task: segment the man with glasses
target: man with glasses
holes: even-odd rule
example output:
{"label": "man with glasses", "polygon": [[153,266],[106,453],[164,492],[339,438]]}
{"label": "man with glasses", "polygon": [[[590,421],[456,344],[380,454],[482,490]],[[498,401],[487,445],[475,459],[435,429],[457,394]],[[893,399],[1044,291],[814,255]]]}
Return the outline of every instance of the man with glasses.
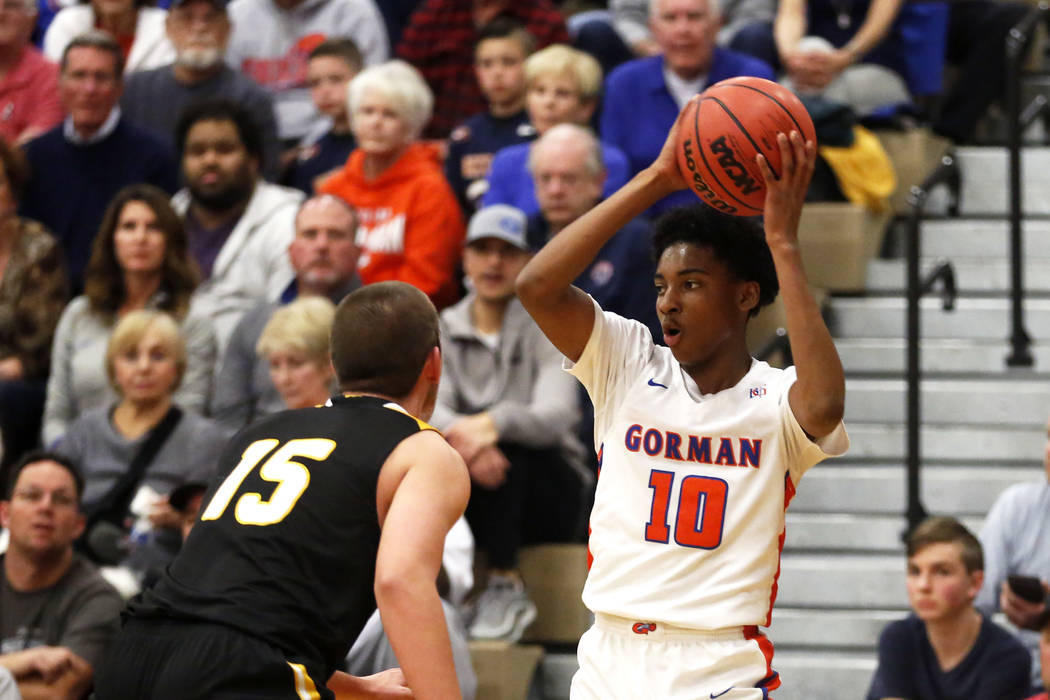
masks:
{"label": "man with glasses", "polygon": [[0,559],[0,665],[15,678],[21,698],[83,698],[92,683],[93,669],[101,660],[107,646],[119,628],[119,614],[124,601],[87,560],[74,552],[72,543],[84,530],[84,518],[79,509],[83,480],[77,469],[67,458],[48,452],[31,452],[13,466],[5,500],[0,501],[0,523],[9,535],[8,549]]}

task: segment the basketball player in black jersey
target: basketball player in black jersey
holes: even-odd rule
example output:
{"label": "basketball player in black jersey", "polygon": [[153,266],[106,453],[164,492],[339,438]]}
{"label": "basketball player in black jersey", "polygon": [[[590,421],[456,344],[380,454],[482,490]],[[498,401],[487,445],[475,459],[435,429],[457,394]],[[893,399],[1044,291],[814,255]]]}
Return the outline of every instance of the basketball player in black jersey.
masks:
{"label": "basketball player in black jersey", "polygon": [[[460,698],[450,645],[436,587],[445,535],[466,507],[470,484],[464,463],[440,435],[424,422],[432,412],[441,370],[437,314],[426,296],[408,284],[389,282],[366,286],[345,298],[337,310],[332,335],[332,361],[344,393],[322,407],[279,413],[243,430],[228,445],[198,521],[180,553],[158,584],[129,603],[122,632],[95,679],[99,700],[262,698],[307,700],[313,698]],[[409,688],[390,672],[359,679],[339,671],[348,649],[377,604]]]}

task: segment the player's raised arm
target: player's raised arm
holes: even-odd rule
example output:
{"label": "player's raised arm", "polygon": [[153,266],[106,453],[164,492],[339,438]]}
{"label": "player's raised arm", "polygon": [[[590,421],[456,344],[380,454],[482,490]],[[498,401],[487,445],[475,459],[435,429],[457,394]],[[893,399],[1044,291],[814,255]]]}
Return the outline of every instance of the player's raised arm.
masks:
{"label": "player's raised arm", "polygon": [[788,335],[798,378],[790,390],[789,399],[793,414],[803,429],[813,438],[820,438],[829,434],[842,420],[845,396],[845,381],[841,362],[817,304],[809,290],[798,243],[798,227],[805,196],[815,166],[816,148],[814,142],[805,142],[794,130],[789,137],[783,134],[778,135],[782,166],[782,178],[776,179],[762,155],[756,157],[767,187],[764,209],[764,223],[766,238],[774,261],[785,311]]}
{"label": "player's raised arm", "polygon": [[593,326],[593,305],[586,295],[571,284],[593,260],[606,242],[631,220],[662,198],[687,186],[677,167],[674,149],[681,116],[680,112],[657,159],[615,193],[569,225],[539,251],[518,276],[516,288],[519,299],[552,343],[571,361],[578,360],[590,336]]}
{"label": "player's raised arm", "polygon": [[461,697],[444,615],[436,585],[446,534],[463,512],[469,496],[469,477],[463,461],[438,433],[427,430],[407,438],[391,453],[381,471],[377,491],[377,503],[382,531],[376,563],[375,593],[384,628],[415,698],[447,700]]}

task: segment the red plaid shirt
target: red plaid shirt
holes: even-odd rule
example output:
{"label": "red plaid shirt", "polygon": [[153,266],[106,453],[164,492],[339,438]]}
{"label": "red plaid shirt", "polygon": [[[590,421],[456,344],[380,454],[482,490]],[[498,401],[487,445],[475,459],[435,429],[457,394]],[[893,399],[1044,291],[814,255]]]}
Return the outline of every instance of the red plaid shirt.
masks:
{"label": "red plaid shirt", "polygon": [[[477,34],[472,15],[472,0],[426,0],[412,15],[397,48],[398,56],[414,65],[422,72],[435,96],[434,114],[424,134],[431,138],[445,138],[453,128],[468,118],[487,109],[487,104],[477,83],[473,67],[474,50]],[[527,2],[509,2],[504,12],[520,21],[536,39],[538,49],[553,43],[568,43],[568,35],[564,20],[550,0],[531,0]]]}

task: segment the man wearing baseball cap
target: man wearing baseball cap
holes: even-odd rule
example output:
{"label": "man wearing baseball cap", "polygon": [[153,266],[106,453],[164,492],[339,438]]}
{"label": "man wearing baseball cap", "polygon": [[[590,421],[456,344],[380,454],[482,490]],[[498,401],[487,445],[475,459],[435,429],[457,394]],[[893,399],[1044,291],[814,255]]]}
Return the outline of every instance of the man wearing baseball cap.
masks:
{"label": "man wearing baseball cap", "polygon": [[488,583],[478,599],[478,613],[470,629],[472,637],[517,640],[537,614],[527,595],[517,570],[517,549],[528,543],[583,540],[585,504],[592,478],[584,466],[584,449],[575,435],[579,414],[575,381],[561,369],[561,356],[540,331],[514,295],[516,277],[531,256],[526,238],[526,216],[521,210],[502,204],[479,209],[469,223],[462,262],[470,291],[464,299],[441,313],[443,374],[432,422],[466,461],[474,486],[466,513],[480,551],[485,553],[489,568]]}
{"label": "man wearing baseball cap", "polygon": [[176,123],[183,110],[190,102],[215,97],[225,97],[239,103],[249,110],[259,124],[264,138],[264,175],[271,176],[277,173],[279,149],[275,111],[271,94],[251,79],[228,66],[225,60],[231,26],[226,7],[226,0],[172,0],[166,19],[166,34],[177,52],[174,63],[150,70],[140,71],[128,76],[121,101],[121,110],[131,121],[163,138],[169,145],[174,146]]}

